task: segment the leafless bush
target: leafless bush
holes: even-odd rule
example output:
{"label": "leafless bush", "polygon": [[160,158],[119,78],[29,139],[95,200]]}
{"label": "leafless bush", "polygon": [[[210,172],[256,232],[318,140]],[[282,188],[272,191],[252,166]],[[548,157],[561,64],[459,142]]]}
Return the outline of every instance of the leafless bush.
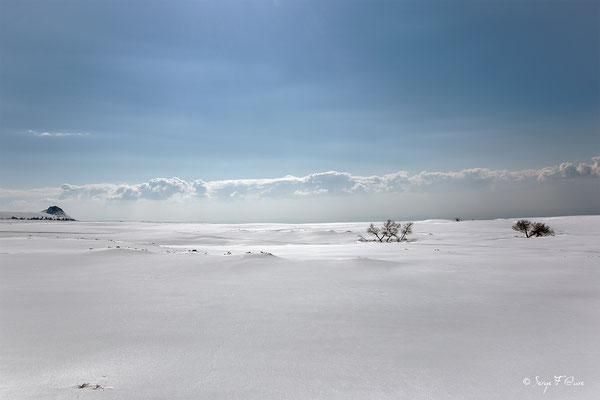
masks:
{"label": "leafless bush", "polygon": [[93,385],[92,385],[86,382],[85,383],[79,384],[77,386],[78,389],[84,389],[99,390],[103,390],[104,388],[105,387],[99,384]]}
{"label": "leafless bush", "polygon": [[366,239],[361,236],[358,240],[362,241],[394,242],[407,241],[407,236],[412,233],[413,222],[409,222],[403,225],[392,220],[388,220],[380,227],[376,227],[372,222],[367,230],[367,234],[375,236],[375,239]]}
{"label": "leafless bush", "polygon": [[384,241],[389,242],[394,239],[398,239],[398,233],[400,229],[401,225],[391,220],[387,220],[383,225],[381,231],[382,235],[386,238]]}
{"label": "leafless bush", "polygon": [[526,238],[534,237],[551,236],[555,235],[553,229],[544,223],[538,222],[534,222],[527,220],[522,219],[517,221],[512,227],[513,230],[520,232],[525,234]]}
{"label": "leafless bush", "polygon": [[412,233],[413,222],[408,222],[402,226],[401,232],[401,236],[398,241],[406,241],[407,239],[407,235],[413,234]]}
{"label": "leafless bush", "polygon": [[367,234],[374,235],[379,242],[382,242],[384,237],[382,233],[380,228],[375,227],[373,223],[372,222],[367,230]]}
{"label": "leafless bush", "polygon": [[531,236],[539,237],[546,236],[554,236],[554,232],[552,228],[545,224],[540,222],[535,222],[532,227],[531,234]]}

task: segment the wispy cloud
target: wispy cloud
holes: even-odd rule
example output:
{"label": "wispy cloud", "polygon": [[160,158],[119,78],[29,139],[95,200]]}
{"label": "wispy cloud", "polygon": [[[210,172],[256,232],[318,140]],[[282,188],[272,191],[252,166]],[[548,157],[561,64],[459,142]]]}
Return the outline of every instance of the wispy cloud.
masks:
{"label": "wispy cloud", "polygon": [[84,132],[49,132],[45,131],[41,132],[33,130],[29,130],[28,129],[27,134],[38,137],[59,137],[80,136],[90,136],[90,133]]}

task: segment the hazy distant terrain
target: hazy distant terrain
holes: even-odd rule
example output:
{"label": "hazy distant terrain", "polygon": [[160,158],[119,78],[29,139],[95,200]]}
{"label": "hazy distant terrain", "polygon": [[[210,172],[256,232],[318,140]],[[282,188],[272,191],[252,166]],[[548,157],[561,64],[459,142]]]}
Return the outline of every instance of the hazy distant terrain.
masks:
{"label": "hazy distant terrain", "polygon": [[[368,223],[305,224],[253,224],[237,225],[23,221],[0,221],[0,397],[8,399],[394,399],[596,399],[600,390],[600,245],[600,215],[533,219],[550,224],[557,236],[527,239],[510,229],[514,220],[466,221],[427,220],[415,223],[412,243],[358,243],[358,235],[364,233]],[[545,391],[534,380],[553,381],[555,375],[572,376],[584,386],[551,385]]]}
{"label": "hazy distant terrain", "polygon": [[0,211],[0,220],[4,219],[15,220],[51,220],[72,221],[76,220],[68,215],[59,207],[55,206],[52,206],[47,209],[40,212],[15,212],[11,211],[5,212]]}

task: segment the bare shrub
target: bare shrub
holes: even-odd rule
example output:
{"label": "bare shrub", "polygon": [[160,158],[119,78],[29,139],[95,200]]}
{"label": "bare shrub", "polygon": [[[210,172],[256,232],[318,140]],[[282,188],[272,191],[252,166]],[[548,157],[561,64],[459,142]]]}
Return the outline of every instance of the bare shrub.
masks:
{"label": "bare shrub", "polygon": [[525,234],[526,238],[534,237],[551,236],[555,235],[553,229],[544,223],[538,222],[530,222],[532,221],[522,219],[517,221],[512,227],[513,230],[520,232]]}
{"label": "bare shrub", "polygon": [[382,233],[381,235],[381,229],[376,227],[375,227],[373,223],[372,222],[367,230],[367,233],[371,235],[374,235],[379,242],[382,242],[384,237]]}
{"label": "bare shrub", "polygon": [[413,222],[408,222],[402,226],[401,232],[401,236],[398,240],[399,242],[408,240],[407,239],[407,236],[411,234],[412,234],[412,232]]}
{"label": "bare shrub", "polygon": [[545,224],[540,222],[534,222],[531,231],[531,236],[539,237],[548,236],[554,236],[554,232],[552,228]]}
{"label": "bare shrub", "polygon": [[360,236],[359,241],[367,241],[390,242],[401,242],[407,240],[407,236],[412,233],[413,222],[409,222],[403,225],[391,220],[387,220],[381,227],[376,227],[372,222],[367,230],[367,234],[374,236],[375,238],[370,240]]}
{"label": "bare shrub", "polygon": [[103,390],[104,388],[105,387],[99,384],[93,385],[92,385],[86,382],[85,383],[79,384],[76,387],[79,389],[84,389],[99,390]]}
{"label": "bare shrub", "polygon": [[397,241],[398,237],[398,233],[400,229],[400,224],[397,223],[391,220],[387,220],[383,225],[381,230],[382,234],[386,239],[385,241],[388,242],[393,241],[391,240]]}

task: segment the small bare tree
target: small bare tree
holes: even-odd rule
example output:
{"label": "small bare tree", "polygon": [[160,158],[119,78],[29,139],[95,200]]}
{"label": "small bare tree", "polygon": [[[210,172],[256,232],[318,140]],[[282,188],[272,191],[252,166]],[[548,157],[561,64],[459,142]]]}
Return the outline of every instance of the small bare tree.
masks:
{"label": "small bare tree", "polygon": [[387,220],[383,225],[381,230],[383,235],[386,239],[386,243],[391,241],[395,238],[397,242],[398,240],[398,233],[400,229],[400,224],[397,223],[391,220]]}
{"label": "small bare tree", "polygon": [[524,220],[518,220],[512,227],[512,229],[519,232],[524,233],[527,238],[529,238],[531,233],[530,232],[532,223],[530,222],[532,221]]}
{"label": "small bare tree", "polygon": [[548,236],[553,236],[554,232],[549,226],[543,223],[539,222],[530,222],[532,221],[522,219],[517,221],[512,227],[513,230],[520,232],[525,234],[526,238],[529,238],[533,236],[537,237]]}
{"label": "small bare tree", "polygon": [[398,240],[399,242],[407,240],[407,238],[406,240],[407,235],[412,234],[412,232],[413,222],[409,222],[405,224],[404,224],[401,230],[401,236]]}
{"label": "small bare tree", "polygon": [[535,222],[532,226],[531,232],[531,236],[539,237],[546,236],[554,236],[554,232],[552,228],[545,224],[540,222]]}
{"label": "small bare tree", "polygon": [[[367,233],[376,237],[371,241],[386,242],[399,242],[407,240],[407,236],[411,234],[413,223],[411,222],[402,225],[391,220],[387,220],[380,228],[376,227],[372,222],[367,230]],[[361,236],[359,240],[362,241],[369,241]]]}
{"label": "small bare tree", "polygon": [[367,233],[375,236],[379,242],[382,242],[384,237],[380,232],[381,231],[380,228],[375,227],[373,223],[372,222],[367,230]]}

